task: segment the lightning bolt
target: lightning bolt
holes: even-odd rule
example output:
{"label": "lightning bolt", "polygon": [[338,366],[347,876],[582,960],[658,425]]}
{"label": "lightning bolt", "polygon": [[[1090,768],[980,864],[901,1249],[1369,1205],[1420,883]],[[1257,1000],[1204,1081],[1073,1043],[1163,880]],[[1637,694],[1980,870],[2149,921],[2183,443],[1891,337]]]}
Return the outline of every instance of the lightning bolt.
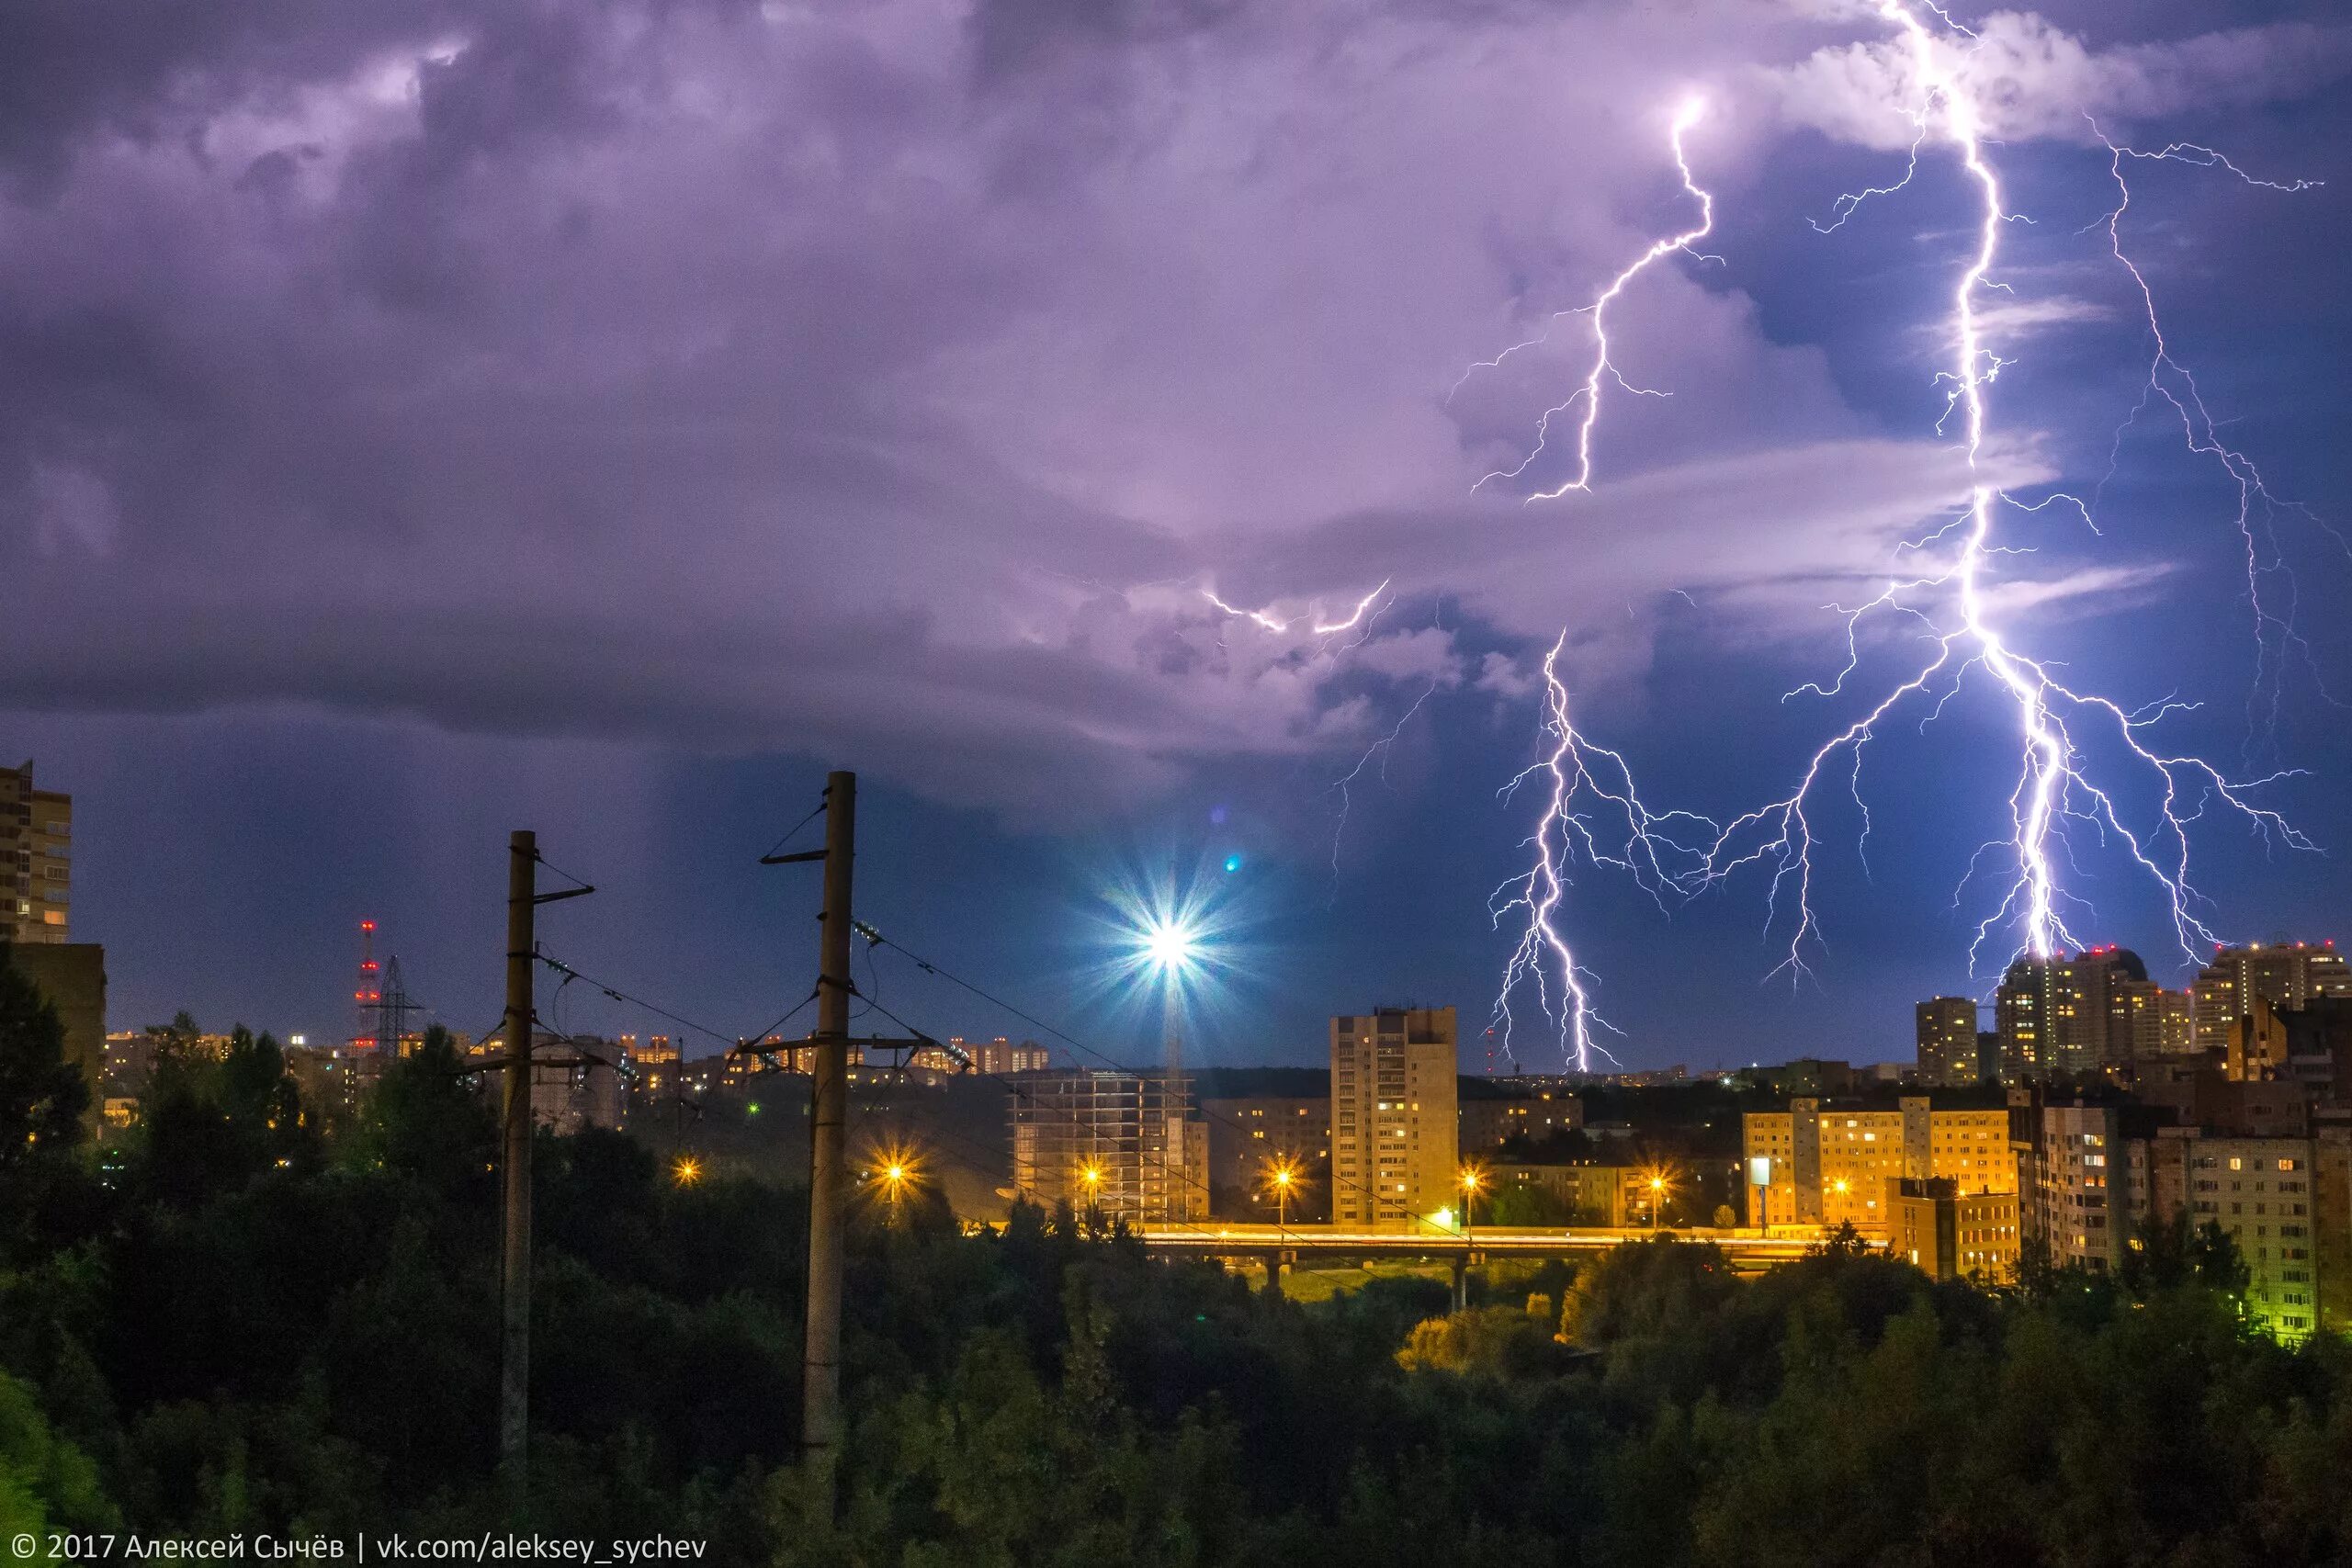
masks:
{"label": "lightning bolt", "polygon": [[[1489,899],[1494,924],[1520,923],[1493,1011],[1509,1050],[1514,997],[1528,987],[1579,1071],[1609,1055],[1594,1037],[1610,1027],[1593,1010],[1590,980],[1561,931],[1560,912],[1577,858],[1626,872],[1663,907],[1698,895],[1754,866],[1768,873],[1765,931],[1787,930],[1786,954],[1771,972],[1800,979],[1823,932],[1814,907],[1816,813],[1833,779],[1860,816],[1858,851],[1866,856],[1871,820],[1860,781],[1867,745],[1897,715],[1917,707],[1923,728],[1967,685],[1989,687],[2017,725],[2018,768],[2006,801],[2007,833],[1978,847],[1954,892],[1955,907],[1989,861],[2004,868],[2002,891],[1969,943],[1973,973],[1996,931],[2017,934],[2009,953],[2047,959],[2081,942],[2068,923],[2088,908],[2061,885],[2074,829],[2120,846],[2161,891],[2182,956],[2193,962],[2218,942],[2191,876],[2191,828],[2210,818],[2238,819],[2273,847],[2317,848],[2258,795],[2293,769],[2239,778],[2161,743],[2155,728],[2192,705],[2167,700],[2136,708],[2069,684],[2005,632],[1994,614],[2000,558],[2025,551],[1997,536],[2000,515],[2071,509],[2097,532],[2093,505],[2065,492],[2028,502],[2006,493],[1983,472],[1992,389],[2007,362],[1987,341],[1979,301],[2007,286],[1993,277],[2009,213],[1976,106],[1947,57],[1951,46],[1902,0],[1871,0],[1905,45],[1919,94],[1910,113],[1917,130],[1900,179],[1838,197],[1824,233],[1841,228],[1866,203],[1908,188],[1931,141],[1949,143],[1977,197],[1974,241],[1951,297],[1951,362],[1936,378],[1947,394],[1939,432],[1956,422],[1971,479],[1965,504],[1901,552],[1926,563],[1859,606],[1842,607],[1847,658],[1836,675],[1786,694],[1838,698],[1862,671],[1865,626],[1891,619],[1917,652],[1874,701],[1811,754],[1788,795],[1720,823],[1690,812],[1652,813],[1641,801],[1623,754],[1593,744],[1576,729],[1558,665],[1566,633],[1544,660],[1543,755],[1503,787],[1506,800],[1531,780],[1549,787],[1525,872],[1505,881]],[[2314,183],[2258,180],[2212,149],[2188,142],[2143,152],[2098,135],[2109,151],[2119,199],[2103,220],[2111,253],[2141,293],[2152,350],[2141,412],[2158,400],[2177,416],[2190,452],[2214,460],[2236,485],[2257,640],[2256,694],[2267,678],[2275,723],[2278,659],[2290,649],[2312,662],[2291,614],[2266,598],[2266,580],[2284,566],[2263,535],[2282,510],[2315,519],[2306,507],[2276,500],[2254,462],[2224,442],[2192,374],[2172,355],[2146,277],[2123,246],[2127,160],[2176,161],[2220,170],[2260,188],[2295,192]],[[1711,231],[1713,202],[1692,179],[1682,140],[1697,111],[1687,104],[1673,124],[1674,158],[1702,217],[1698,229],[1656,243],[1582,311],[1593,317],[1594,354],[1582,385],[1544,415],[1529,457],[1478,482],[1519,476],[1545,448],[1559,415],[1577,409],[1577,477],[1540,497],[1589,489],[1603,382],[1618,375],[1606,330],[1606,309],[1643,270]],[[2127,782],[2154,796],[2154,809],[2129,813],[2117,796]],[[1928,0],[1925,13],[1951,35],[1975,37]],[[1463,379],[1544,340],[1542,333],[1470,368]],[[2120,768],[2101,773],[2092,748]]]}
{"label": "lightning bolt", "polygon": [[[1931,28],[1899,0],[1875,0],[1876,8],[1905,41],[1921,93],[1913,117],[1920,130],[1903,179],[1839,201],[1838,224],[1867,200],[1903,190],[1918,166],[1920,145],[1938,132],[1952,148],[1980,199],[1975,243],[1952,295],[1953,362],[1938,378],[1949,390],[1945,422],[1957,415],[1972,482],[1965,510],[1921,545],[1950,544],[1943,569],[1896,583],[1847,615],[1848,661],[1833,683],[1798,688],[1825,695],[1838,694],[1861,663],[1859,626],[1873,612],[1889,611],[1914,623],[1925,655],[1909,674],[1814,753],[1789,795],[1728,821],[1682,889],[1693,892],[1749,864],[1769,866],[1768,931],[1792,892],[1795,924],[1781,970],[1802,976],[1805,943],[1820,934],[1812,905],[1814,829],[1809,807],[1843,757],[1847,789],[1869,827],[1858,784],[1863,750],[1880,726],[1908,702],[1936,694],[1927,723],[1973,674],[1985,679],[2014,711],[2020,744],[2018,774],[2007,799],[2008,834],[1979,847],[1955,899],[1989,855],[2008,864],[2007,884],[1994,910],[1977,927],[1969,952],[1973,969],[1993,931],[2013,928],[2022,938],[2016,950],[2044,960],[2078,942],[2065,916],[2083,905],[2062,891],[2056,863],[2071,823],[2115,839],[2162,890],[2185,958],[2217,941],[2198,912],[2208,905],[2190,882],[2190,827],[2210,812],[2241,817],[2270,842],[2307,851],[2315,847],[2277,812],[2260,805],[2256,793],[2287,773],[2234,780],[2204,761],[2161,749],[2151,729],[2187,705],[2165,702],[2138,711],[2061,682],[2047,663],[2016,648],[1995,623],[1986,596],[1996,558],[2014,551],[1995,542],[1997,509],[2041,510],[2015,502],[1982,476],[1979,464],[1990,419],[1987,392],[2006,363],[1985,342],[1978,313],[1982,292],[2006,287],[1991,278],[2008,214],[1974,101],[1963,88]],[[2218,456],[2253,493],[2263,493],[2252,466],[2220,446],[2191,380],[2171,360],[2160,334],[2151,384],[2181,412],[2194,448]],[[2097,730],[2157,797],[2154,815],[2133,827],[2085,752],[2085,738]],[[2116,255],[2139,277],[2117,241]]]}
{"label": "lightning bolt", "polygon": [[1680,106],[1671,126],[1669,141],[1683,188],[1699,205],[1700,223],[1686,231],[1656,241],[1624,269],[1589,304],[1555,313],[1539,334],[1507,348],[1491,359],[1474,364],[1454,385],[1453,393],[1478,370],[1496,368],[1515,354],[1542,344],[1563,315],[1583,314],[1590,317],[1593,347],[1586,376],[1566,400],[1546,410],[1538,423],[1535,446],[1514,467],[1487,472],[1472,488],[1474,492],[1492,480],[1516,479],[1546,452],[1555,418],[1577,409],[1576,441],[1577,456],[1576,476],[1553,489],[1534,491],[1526,500],[1555,500],[1571,491],[1589,491],[1593,469],[1592,445],[1600,412],[1604,381],[1613,381],[1631,395],[1665,397],[1671,394],[1629,383],[1613,362],[1607,327],[1607,310],[1636,277],[1656,263],[1677,253],[1690,254],[1694,259],[1721,260],[1690,249],[1713,231],[1713,197],[1695,184],[1684,147],[1684,136],[1703,114],[1704,103],[1693,97]]}
{"label": "lightning bolt", "polygon": [[1706,842],[1722,832],[1714,821],[1685,812],[1652,813],[1641,801],[1626,758],[1585,738],[1573,724],[1568,690],[1558,666],[1567,636],[1564,629],[1542,662],[1544,693],[1541,756],[1498,792],[1506,802],[1532,779],[1548,790],[1536,827],[1523,846],[1532,853],[1527,873],[1508,879],[1489,897],[1490,916],[1496,930],[1516,916],[1521,931],[1506,964],[1490,1022],[1510,1055],[1515,1025],[1512,998],[1529,988],[1576,1071],[1591,1071],[1595,1058],[1616,1061],[1595,1037],[1597,1032],[1619,1032],[1593,1008],[1590,976],[1579,966],[1556,919],[1577,858],[1625,872],[1664,908],[1703,865]]}
{"label": "lightning bolt", "polygon": [[[1358,602],[1351,614],[1341,620],[1327,623],[1316,618],[1316,613],[1310,605],[1306,623],[1313,636],[1329,637],[1354,629],[1365,622],[1365,617],[1390,586],[1390,580],[1385,580]],[[1269,610],[1251,610],[1231,604],[1220,598],[1213,590],[1204,587],[1200,590],[1201,595],[1220,611],[1230,616],[1248,619],[1275,635],[1286,635],[1296,623],[1277,616]]]}
{"label": "lightning bolt", "polygon": [[[2151,152],[2115,142],[2092,118],[2091,130],[2109,154],[2109,173],[2117,192],[2116,205],[2095,224],[2107,233],[2111,255],[2132,283],[2143,307],[2150,356],[2140,404],[2118,432],[2109,474],[2119,465],[2123,434],[2151,403],[2160,401],[2172,411],[2189,453],[2212,459],[2236,489],[2238,504],[2233,521],[2244,544],[2248,602],[2254,621],[2256,660],[2248,710],[2249,750],[2256,731],[2275,736],[2287,658],[2297,654],[2331,703],[2312,652],[2295,622],[2291,578],[2276,540],[2275,526],[2280,513],[2294,513],[2328,533],[2351,555],[2352,547],[2305,504],[2276,497],[2252,459],[2222,440],[2193,373],[2175,357],[2162,326],[2153,288],[2142,269],[2123,247],[2122,225],[2132,202],[2125,161],[2173,162],[2222,171],[2252,187],[2290,194],[2319,187],[2323,182],[2302,179],[2282,182],[2256,178],[2211,147],[2177,141]],[[2265,592],[2267,578],[2286,577],[2290,604],[2282,612]],[[2267,712],[2256,716],[2267,694]]]}

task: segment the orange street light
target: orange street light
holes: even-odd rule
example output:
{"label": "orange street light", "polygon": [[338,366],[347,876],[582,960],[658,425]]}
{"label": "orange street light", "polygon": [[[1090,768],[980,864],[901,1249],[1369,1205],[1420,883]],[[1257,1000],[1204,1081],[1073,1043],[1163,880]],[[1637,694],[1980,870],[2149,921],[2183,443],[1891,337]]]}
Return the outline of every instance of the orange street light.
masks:
{"label": "orange street light", "polygon": [[702,1174],[702,1168],[699,1162],[691,1156],[681,1156],[673,1162],[672,1172],[673,1179],[680,1186],[691,1186],[699,1180]]}
{"label": "orange street light", "polygon": [[1286,1208],[1288,1197],[1300,1179],[1297,1163],[1289,1156],[1275,1156],[1268,1161],[1265,1180],[1276,1198],[1278,1213],[1278,1227],[1286,1225]]}
{"label": "orange street light", "polygon": [[1483,1185],[1483,1171],[1476,1167],[1463,1168],[1458,1181],[1464,1193],[1464,1232],[1466,1238],[1471,1233],[1475,1218],[1475,1201]]}
{"label": "orange street light", "polygon": [[1650,1196],[1653,1234],[1657,1233],[1661,1226],[1663,1202],[1673,1188],[1668,1170],[1655,1168],[1647,1174],[1644,1183]]}

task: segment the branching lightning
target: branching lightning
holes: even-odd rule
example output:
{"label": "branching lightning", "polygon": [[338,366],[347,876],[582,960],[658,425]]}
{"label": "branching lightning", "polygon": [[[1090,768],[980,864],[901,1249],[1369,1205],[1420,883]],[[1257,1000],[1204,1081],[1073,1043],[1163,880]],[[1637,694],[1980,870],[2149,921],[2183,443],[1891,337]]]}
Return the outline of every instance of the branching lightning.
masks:
{"label": "branching lightning", "polygon": [[[1753,863],[1770,868],[1768,928],[1793,883],[1794,927],[1781,969],[1802,975],[1806,940],[1820,935],[1812,904],[1814,829],[1808,808],[1843,756],[1848,790],[1869,828],[1858,784],[1863,748],[1883,723],[1911,699],[1937,692],[1929,719],[1972,674],[1986,675],[2015,711],[2020,743],[2019,773],[2007,799],[2008,834],[1980,848],[1962,888],[1990,855],[2009,865],[2005,891],[1971,942],[1972,966],[1996,931],[2018,931],[2017,951],[2044,959],[2078,942],[2066,916],[2083,906],[2062,890],[2056,866],[2071,824],[2118,841],[2160,887],[2185,957],[2217,940],[2199,912],[2207,906],[2190,880],[2190,827],[2209,813],[2239,816],[2271,842],[2305,850],[2312,844],[2255,795],[2282,773],[2234,780],[2202,760],[2160,749],[2152,728],[2183,705],[2167,702],[2137,711],[2058,681],[2049,664],[2017,649],[1995,624],[1986,597],[1995,558],[2014,552],[1995,542],[1996,512],[2004,505],[2030,511],[1982,476],[1980,461],[1989,422],[1988,391],[2007,362],[1985,342],[1979,317],[1980,294],[2007,287],[1992,279],[2007,213],[1978,112],[1932,29],[1899,0],[1876,0],[1877,9],[1905,39],[1920,94],[1913,117],[1920,130],[1903,179],[1839,201],[1838,224],[1867,200],[1905,189],[1918,167],[1920,145],[1938,134],[1951,146],[1980,199],[1973,249],[1952,294],[1952,367],[1940,375],[1973,478],[1965,511],[1925,543],[1953,542],[1942,570],[1895,583],[1846,617],[1849,660],[1835,682],[1799,689],[1834,694],[1860,665],[1860,625],[1882,609],[1910,619],[1926,646],[1918,667],[1812,756],[1791,795],[1727,822],[1684,889],[1692,891]],[[2252,465],[2217,441],[2194,384],[2165,350],[2146,285],[2116,240],[2114,252],[2143,288],[2157,345],[2150,386],[2180,411],[2193,448],[2218,457],[2239,480],[2248,511],[2264,491]],[[2124,770],[2138,770],[2158,801],[2153,817],[2129,823],[2110,784],[2097,780],[2084,745],[2094,729],[2116,748]],[[2114,164],[2124,200],[2108,220],[2111,237],[2128,198],[2120,148]],[[2090,513],[2077,499],[2058,499]]]}
{"label": "branching lightning", "polygon": [[[2150,357],[2141,402],[2118,435],[2110,473],[2119,460],[2124,432],[2153,401],[2163,401],[2177,420],[2188,451],[2214,460],[2236,489],[2238,501],[2234,522],[2244,545],[2248,603],[2255,624],[2256,666],[2249,698],[2249,750],[2256,731],[2274,735],[2288,654],[2299,655],[2325,695],[2310,646],[2296,625],[2292,580],[2274,539],[2265,546],[2279,512],[2292,512],[2333,535],[2339,547],[2352,548],[2303,504],[2277,499],[2251,458],[2222,441],[2193,374],[2174,356],[2162,327],[2152,286],[2123,245],[2121,229],[2132,196],[2125,175],[2126,160],[2180,163],[2223,171],[2249,186],[2289,194],[2318,187],[2323,182],[2301,179],[2281,182],[2256,178],[2216,150],[2195,143],[2174,142],[2152,152],[2115,142],[2092,120],[2091,130],[2109,154],[2117,204],[2095,225],[2105,230],[2112,256],[2132,281],[2143,310]],[[2283,578],[2289,604],[2281,610],[2265,585],[2269,579]]]}
{"label": "branching lightning", "polygon": [[1539,421],[1535,446],[1516,466],[1488,472],[1473,486],[1474,491],[1493,480],[1517,478],[1546,452],[1555,419],[1573,409],[1577,411],[1576,436],[1577,457],[1576,476],[1553,489],[1534,491],[1527,501],[1558,499],[1571,490],[1589,491],[1593,469],[1592,447],[1605,382],[1612,381],[1632,395],[1663,397],[1670,394],[1628,382],[1613,360],[1607,327],[1607,309],[1638,276],[1656,263],[1678,252],[1713,261],[1690,248],[1712,232],[1713,222],[1713,197],[1695,184],[1684,148],[1684,137],[1703,113],[1703,103],[1693,97],[1684,103],[1672,122],[1669,140],[1684,189],[1699,206],[1700,222],[1689,231],[1654,242],[1641,255],[1615,276],[1589,304],[1555,313],[1539,333],[1471,367],[1456,383],[1454,390],[1479,370],[1496,368],[1515,354],[1542,344],[1563,315],[1584,314],[1590,318],[1593,344],[1586,377],[1567,399],[1547,409]]}
{"label": "branching lightning", "polygon": [[[1514,994],[1528,985],[1579,1070],[1600,1055],[1589,981],[1562,933],[1559,917],[1575,857],[1626,872],[1662,905],[1694,897],[1753,865],[1768,874],[1765,930],[1787,931],[1786,953],[1771,972],[1800,978],[1822,933],[1815,908],[1816,814],[1831,779],[1860,816],[1860,849],[1871,832],[1860,780],[1867,742],[1908,708],[1927,725],[1973,680],[2014,715],[2019,753],[2003,834],[1979,846],[1953,898],[1989,868],[2002,890],[1969,944],[1973,971],[2000,932],[2011,955],[2050,958],[2075,945],[2087,907],[2062,885],[2076,830],[2127,852],[2160,891],[2184,958],[2198,959],[2218,940],[2191,875],[2191,828],[2209,819],[2235,819],[2270,845],[2309,851],[2316,847],[2259,795],[2290,770],[2238,777],[2160,742],[2156,727],[2190,705],[2167,700],[2135,708],[2060,680],[2052,663],[2021,649],[1997,622],[2000,559],[2026,551],[1997,537],[1998,519],[2064,508],[2097,527],[2093,503],[2065,493],[2029,502],[2007,494],[1984,471],[1991,390],[2007,362],[1988,341],[1982,297],[2008,288],[1994,276],[2010,222],[1979,107],[1955,69],[1956,39],[1975,37],[1928,0],[1871,0],[1904,45],[1917,94],[1910,113],[1917,130],[1901,178],[1839,197],[1823,233],[1843,227],[1864,204],[1907,189],[1931,143],[1948,144],[1974,195],[1972,244],[1951,297],[1951,364],[1936,378],[1947,395],[1939,432],[1953,427],[1972,476],[1964,505],[1902,552],[1918,565],[1860,606],[1842,607],[1847,658],[1835,678],[1802,685],[1787,696],[1840,697],[1863,671],[1865,628],[1890,622],[1917,656],[1876,701],[1812,753],[1787,795],[1719,823],[1687,812],[1651,813],[1640,801],[1623,756],[1590,742],[1573,728],[1557,641],[1544,660],[1544,755],[1502,791],[1535,780],[1550,788],[1525,870],[1498,887],[1490,905],[1496,922],[1523,919],[1494,1010],[1508,1046]],[[2285,570],[2270,528],[2282,510],[2318,521],[2301,505],[2276,500],[2251,459],[2224,442],[2192,375],[2176,359],[2160,325],[2154,291],[2123,244],[2127,160],[2173,161],[2216,168],[2263,189],[2298,191],[2315,182],[2258,180],[2212,149],[2184,142],[2146,152],[2098,136],[2109,154],[2119,200],[2098,224],[2142,298],[2152,351],[2140,412],[2159,400],[2178,418],[2189,452],[2214,460],[2236,485],[2257,645],[2256,697],[2267,687],[2275,721],[2278,662],[2290,650],[2311,659],[2289,605],[2278,606],[2270,581]],[[1688,105],[1673,124],[1674,156],[1703,221],[1690,232],[1656,243],[1589,305],[1596,348],[1584,382],[1544,415],[1529,457],[1478,482],[1520,476],[1544,451],[1556,416],[1577,410],[1576,477],[1541,497],[1589,489],[1603,382],[1618,376],[1606,331],[1605,309],[1643,269],[1711,231],[1713,202],[1692,181],[1682,141],[1697,108]],[[1491,368],[1541,335],[1482,363]],[[2120,791],[2154,803],[2127,807]]]}
{"label": "branching lightning", "polygon": [[[1364,623],[1366,615],[1389,587],[1389,580],[1385,580],[1358,602],[1350,615],[1340,621],[1323,623],[1311,606],[1303,625],[1316,637],[1329,637],[1351,630]],[[1275,635],[1287,635],[1301,621],[1281,618],[1268,610],[1249,610],[1227,603],[1205,586],[1200,590],[1201,595],[1218,610],[1231,616],[1247,619]]]}
{"label": "branching lightning", "polygon": [[1595,1031],[1615,1032],[1593,1008],[1588,976],[1580,968],[1556,919],[1576,858],[1626,873],[1663,908],[1680,892],[1686,878],[1702,866],[1704,843],[1721,832],[1715,822],[1684,812],[1652,814],[1640,799],[1623,755],[1586,739],[1573,725],[1567,687],[1558,664],[1567,638],[1565,630],[1544,659],[1544,753],[1498,792],[1506,801],[1532,779],[1547,789],[1543,813],[1524,847],[1533,852],[1528,871],[1503,883],[1489,898],[1490,914],[1497,930],[1514,915],[1522,920],[1493,1010],[1492,1022],[1509,1054],[1516,1023],[1511,998],[1523,987],[1532,987],[1544,1015],[1555,1028],[1563,1051],[1577,1071],[1590,1071],[1595,1057],[1615,1060],[1595,1039]]}

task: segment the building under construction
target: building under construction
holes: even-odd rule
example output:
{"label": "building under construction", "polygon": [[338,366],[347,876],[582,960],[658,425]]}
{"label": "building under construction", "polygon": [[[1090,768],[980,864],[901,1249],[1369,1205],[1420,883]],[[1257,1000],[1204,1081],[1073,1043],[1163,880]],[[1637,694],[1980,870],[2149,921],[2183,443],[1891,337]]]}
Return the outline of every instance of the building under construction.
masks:
{"label": "building under construction", "polygon": [[1140,1224],[1203,1220],[1208,1213],[1207,1125],[1190,1115],[1190,1081],[1181,1074],[1083,1070],[1024,1074],[1013,1083],[1011,1112],[1014,1190],[1018,1197],[1051,1209],[1066,1201],[1074,1212],[1098,1211],[1107,1219]]}

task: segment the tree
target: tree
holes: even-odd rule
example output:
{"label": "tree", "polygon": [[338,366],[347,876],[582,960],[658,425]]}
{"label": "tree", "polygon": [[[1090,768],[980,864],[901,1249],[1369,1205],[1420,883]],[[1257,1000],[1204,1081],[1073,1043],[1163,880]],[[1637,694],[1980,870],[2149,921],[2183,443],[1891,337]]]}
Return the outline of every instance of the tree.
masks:
{"label": "tree", "polygon": [[466,1080],[465,1066],[446,1027],[429,1026],[417,1051],[388,1066],[364,1110],[359,1133],[349,1144],[355,1164],[382,1167],[447,1196],[465,1191],[487,1192],[499,1140],[495,1116]]}
{"label": "tree", "polygon": [[83,1118],[90,1104],[91,1089],[81,1069],[65,1057],[63,1026],[54,1007],[10,964],[7,944],[0,944],[0,1185],[12,1183],[74,1149],[85,1138]]}
{"label": "tree", "polygon": [[79,1153],[88,1133],[84,1119],[91,1101],[91,1087],[79,1067],[65,1056],[63,1026],[55,1009],[8,961],[8,946],[0,943],[0,1259],[31,1247],[37,1236],[54,1242],[86,1230],[97,1193]]}

